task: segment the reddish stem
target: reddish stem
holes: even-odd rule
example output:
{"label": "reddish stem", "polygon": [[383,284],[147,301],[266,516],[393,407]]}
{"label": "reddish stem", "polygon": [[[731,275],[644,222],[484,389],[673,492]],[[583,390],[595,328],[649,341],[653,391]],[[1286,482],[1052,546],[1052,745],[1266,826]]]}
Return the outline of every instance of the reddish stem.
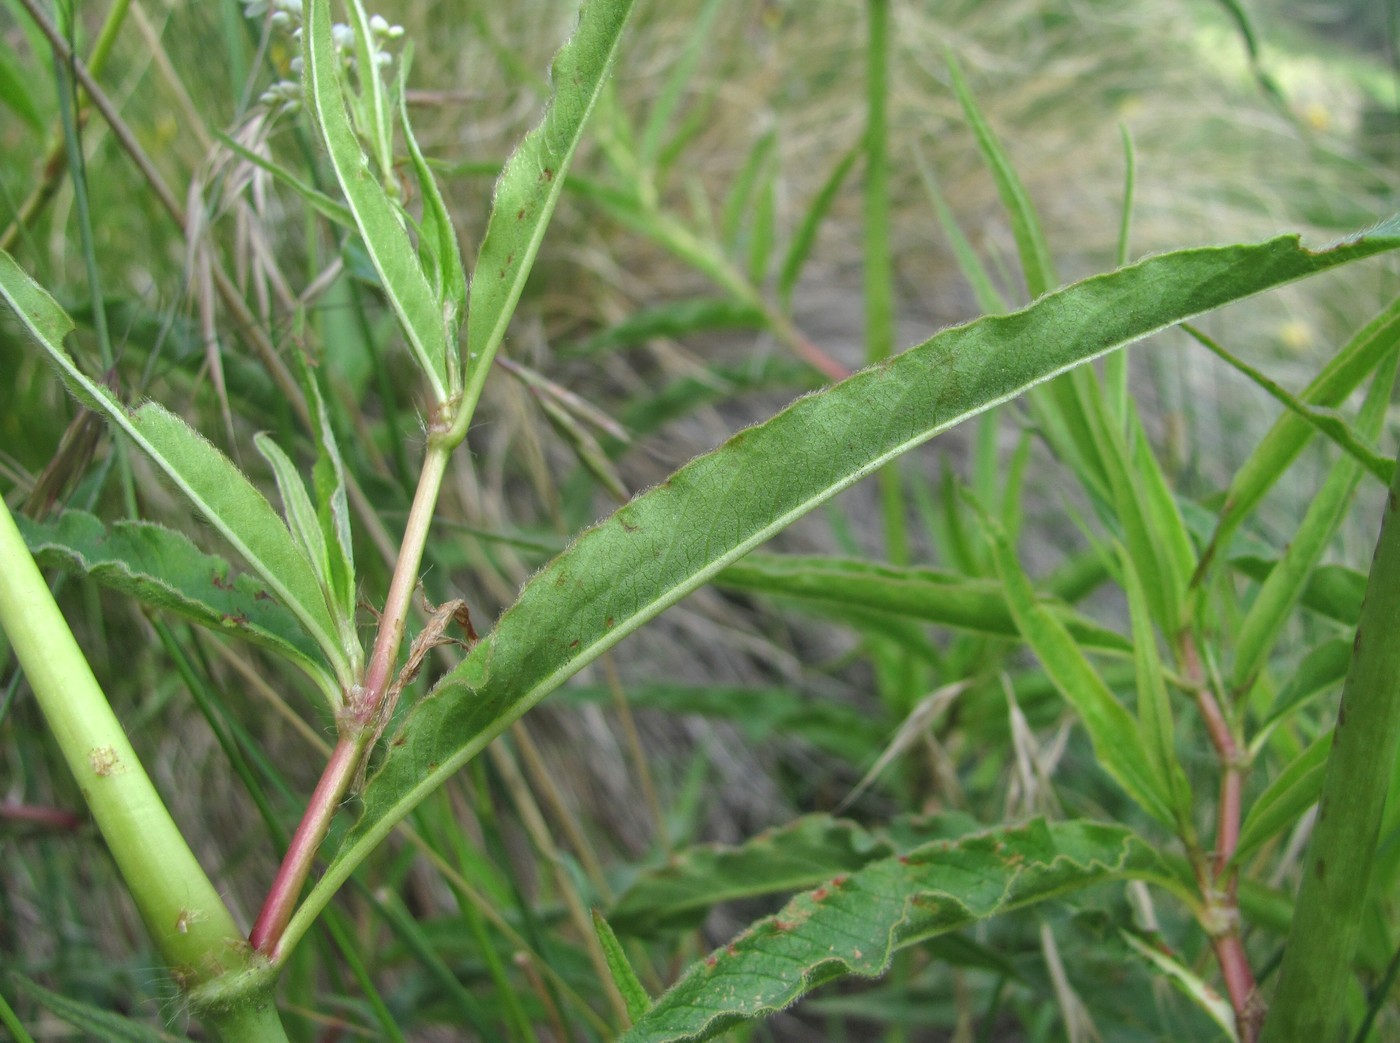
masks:
{"label": "reddish stem", "polygon": [[1215,849],[1209,873],[1199,866],[1198,875],[1207,911],[1207,926],[1235,1016],[1242,1043],[1256,1043],[1265,1013],[1240,935],[1240,919],[1237,896],[1237,871],[1230,863],[1238,847],[1241,820],[1244,759],[1229,724],[1205,678],[1194,642],[1189,635],[1182,635],[1180,650],[1186,679],[1194,691],[1198,708],[1222,768]]}

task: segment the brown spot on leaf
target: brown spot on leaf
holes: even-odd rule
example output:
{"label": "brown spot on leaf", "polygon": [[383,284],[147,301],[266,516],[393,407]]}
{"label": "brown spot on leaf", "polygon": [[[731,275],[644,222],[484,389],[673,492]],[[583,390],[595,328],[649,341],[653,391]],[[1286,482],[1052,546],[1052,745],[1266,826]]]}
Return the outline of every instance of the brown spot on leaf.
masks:
{"label": "brown spot on leaf", "polygon": [[548,167],[543,167],[540,180],[547,183],[553,181],[554,177],[554,171]]}
{"label": "brown spot on leaf", "polygon": [[89,752],[89,762],[94,774],[100,777],[106,777],[124,770],[124,768],[116,751],[111,745],[93,747]]}

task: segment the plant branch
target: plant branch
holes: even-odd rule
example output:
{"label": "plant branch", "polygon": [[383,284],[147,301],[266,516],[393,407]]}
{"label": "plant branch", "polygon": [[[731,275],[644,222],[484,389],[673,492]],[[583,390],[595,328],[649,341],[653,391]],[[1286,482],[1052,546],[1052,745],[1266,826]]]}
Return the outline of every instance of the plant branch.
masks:
{"label": "plant branch", "polygon": [[1215,850],[1209,868],[1198,865],[1198,880],[1205,903],[1202,922],[1212,942],[1243,1043],[1253,1043],[1258,1037],[1264,1012],[1240,933],[1237,870],[1231,866],[1240,835],[1245,757],[1220,706],[1205,677],[1193,638],[1188,633],[1181,637],[1180,651],[1185,674],[1221,766],[1221,777]]}
{"label": "plant branch", "polygon": [[396,662],[416,586],[424,548],[448,460],[456,442],[435,432],[430,439],[375,642],[362,683],[352,694],[340,718],[340,736],[267,895],[248,941],[255,949],[279,964],[284,954],[280,944],[320,846],[339,807],[393,708],[390,695]]}

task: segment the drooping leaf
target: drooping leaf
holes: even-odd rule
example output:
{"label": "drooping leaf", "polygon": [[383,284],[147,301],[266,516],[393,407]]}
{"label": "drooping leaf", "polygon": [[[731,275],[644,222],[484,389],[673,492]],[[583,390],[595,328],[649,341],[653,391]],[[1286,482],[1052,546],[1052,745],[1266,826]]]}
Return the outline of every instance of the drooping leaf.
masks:
{"label": "drooping leaf", "polygon": [[1110,880],[1130,878],[1165,879],[1171,876],[1150,845],[1123,827],[1085,822],[1050,823],[1036,819],[1024,825],[924,846],[902,856],[879,860],[792,899],[779,913],[759,921],[726,946],[695,963],[619,1043],[651,1043],[710,1039],[727,1028],[778,1012],[814,987],[848,974],[874,978],[886,970],[895,950],[966,925]]}
{"label": "drooping leaf", "polygon": [[262,645],[286,657],[304,671],[324,693],[330,705],[337,705],[342,695],[335,679],[316,648],[288,610],[274,600],[261,584],[248,575],[231,576],[227,561],[201,552],[185,535],[152,523],[132,521],[117,522],[109,529],[96,516],[70,509],[56,519],[38,523],[17,514],[16,522],[38,564],[77,572],[154,607],[176,612],[219,633],[230,633]]}
{"label": "drooping leaf", "polygon": [[171,480],[209,522],[224,536],[282,603],[288,607],[324,652],[343,688],[355,683],[353,666],[344,649],[313,568],[269,502],[224,454],[172,413],[152,402],[130,410],[104,386],[84,375],[61,344],[73,323],[53,299],[22,271],[8,254],[0,251],[0,291],[43,349],[72,395],[89,408],[100,412],[135,443]]}
{"label": "drooping leaf", "polygon": [[800,516],[930,437],[1061,372],[1194,314],[1296,278],[1400,245],[1400,221],[1323,251],[1305,249],[1293,235],[1258,244],[1187,250],[1158,257],[1054,291],[1022,311],[944,331],[927,342],[819,393],[800,399],[771,420],[739,433],[717,450],[696,460],[577,538],[563,554],[537,573],[491,633],[413,709],[363,793],[365,813],[288,927],[295,940],[347,875],[409,810],[520,715],[607,649]]}

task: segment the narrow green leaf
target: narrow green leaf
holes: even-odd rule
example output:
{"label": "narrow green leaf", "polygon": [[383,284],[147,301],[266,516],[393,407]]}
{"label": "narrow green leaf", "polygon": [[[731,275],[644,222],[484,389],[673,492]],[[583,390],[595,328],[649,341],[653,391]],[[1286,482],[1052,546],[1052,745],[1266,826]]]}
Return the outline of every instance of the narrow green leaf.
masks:
{"label": "narrow green leaf", "polygon": [[119,427],[168,477],[247,562],[279,600],[290,609],[326,655],[344,689],[356,680],[314,571],[271,505],[226,456],[181,420],[153,402],[130,411],[103,386],[84,375],[61,345],[72,323],[56,302],[20,269],[8,254],[0,251],[0,291],[44,350],[72,395]]}
{"label": "narrow green leaf", "polygon": [[312,475],[316,509],[326,547],[331,591],[327,601],[342,634],[342,641],[357,669],[362,657],[362,649],[356,633],[357,591],[346,474],[331,423],[330,416],[315,373],[300,354],[293,352],[293,367],[304,390],[309,405],[317,456]]}
{"label": "narrow green leaf", "polygon": [[358,129],[363,140],[367,139],[381,183],[394,176],[392,107],[377,58],[377,49],[373,30],[361,0],[345,0],[345,6],[352,22],[358,92],[352,94],[347,91],[346,98],[357,118]]}
{"label": "narrow green leaf", "polygon": [[471,280],[467,324],[467,388],[458,424],[463,431],[522,291],[564,183],[577,144],[615,58],[622,32],[632,7],[632,0],[586,0],[580,11],[577,29],[555,58],[550,72],[554,93],[540,124],[525,136],[508,161],[497,182],[492,209]]}
{"label": "narrow green leaf", "polygon": [[790,311],[792,295],[823,223],[852,168],[861,154],[859,147],[853,147],[842,156],[816,194],[803,216],[784,256],[777,280],[777,297],[784,312]]}
{"label": "narrow green leaf", "polygon": [[1206,982],[1199,974],[1156,946],[1140,939],[1134,934],[1120,929],[1120,935],[1126,943],[1213,1019],[1231,1043],[1238,1043],[1235,1014],[1228,1000]]}
{"label": "narrow green leaf", "polygon": [[850,821],[823,814],[804,815],[735,846],[699,845],[676,853],[663,867],[643,872],[619,898],[609,914],[612,925],[623,934],[648,935],[696,927],[714,905],[729,901],[797,891],[896,854],[894,844]]}
{"label": "narrow green leaf", "polygon": [[1314,408],[1301,401],[1260,371],[1228,351],[1216,341],[1189,324],[1183,324],[1183,329],[1199,343],[1224,360],[1341,448],[1380,482],[1388,484],[1393,460],[1375,451],[1368,442],[1376,437],[1376,432],[1354,432],[1344,418],[1332,412]]}
{"label": "narrow green leaf", "polygon": [[719,330],[764,328],[766,320],[761,308],[751,302],[727,297],[700,297],[680,300],[637,311],[616,325],[593,336],[575,346],[566,347],[560,353],[567,357],[590,356],[606,351],[643,343],[654,338],[679,338],[699,333]]}
{"label": "narrow green leaf", "polygon": [[1352,638],[1331,638],[1311,649],[1290,672],[1287,682],[1279,692],[1268,719],[1260,726],[1250,745],[1252,754],[1268,736],[1276,725],[1306,705],[1329,688],[1342,682],[1350,665],[1353,643]]}
{"label": "narrow green leaf", "polygon": [[1136,265],[1065,287],[1022,311],[943,331],[924,344],[795,403],[768,422],[745,430],[579,536],[562,555],[536,574],[490,634],[414,708],[362,795],[365,813],[288,927],[289,938],[298,938],[345,877],[410,809],[530,707],[616,643],[795,519],[941,431],[1068,369],[1185,318],[1260,290],[1400,245],[1400,221],[1327,250],[1306,250],[1293,235],[1256,245],[1195,249],[1148,258]]}
{"label": "narrow green leaf", "polygon": [[708,0],[691,19],[685,48],[671,67],[669,75],[653,103],[641,135],[637,156],[639,163],[644,167],[653,165],[660,154],[665,137],[676,126],[675,115],[684,94],[690,84],[699,60],[709,45],[715,19],[724,0]]}
{"label": "narrow green leaf", "polygon": [[951,82],[986,162],[990,168],[1001,200],[1011,220],[1012,230],[1030,297],[1034,300],[1058,284],[1050,252],[1034,206],[1008,155],[977,105],[957,62],[950,51],[947,57]]}
{"label": "narrow green leaf", "polygon": [[1270,782],[1267,788],[1252,804],[1245,818],[1232,862],[1237,866],[1246,862],[1258,848],[1280,832],[1295,825],[1304,812],[1316,802],[1320,793],[1328,756],[1332,745],[1332,733],[1330,729],[1315,740]]}
{"label": "narrow green leaf", "polygon": [[437,180],[422,154],[411,127],[406,100],[409,62],[407,53],[401,61],[399,88],[400,119],[405,141],[417,180],[423,208],[423,222],[419,229],[419,258],[436,298],[440,303],[446,328],[447,367],[450,384],[459,379],[461,364],[458,347],[458,336],[467,311],[468,284],[454,225],[440,191]]}
{"label": "narrow green leaf", "polygon": [[756,141],[728,192],[722,211],[722,236],[728,252],[734,256],[740,256],[749,236],[754,233],[753,224],[757,200],[776,173],[777,130],[769,130]]}
{"label": "narrow green leaf", "polygon": [[626,955],[619,940],[606,919],[595,909],[592,914],[595,930],[614,983],[623,999],[630,1019],[633,1023],[645,1014],[652,1002]]}
{"label": "narrow green leaf", "polygon": [[346,111],[346,94],[340,71],[340,60],[332,40],[329,0],[312,0],[307,6],[302,45],[308,108],[314,114],[341,189],[345,195],[369,257],[402,328],[408,344],[438,403],[446,403],[454,378],[447,372],[448,347],[446,326],[440,302],[435,299],[404,226],[404,218],[369,165]]}
{"label": "narrow green leaf", "polygon": [[915,158],[922,181],[933,205],[940,224],[949,242],[960,270],[972,289],[980,311],[985,314],[996,314],[1007,310],[1006,300],[996,288],[990,274],[962,230],[938,186],[927,160],[921,152],[917,152]]}
{"label": "narrow green leaf", "polygon": [[[1208,565],[1216,549],[1227,545],[1241,523],[1258,505],[1316,432],[1316,428],[1293,412],[1284,413],[1254,449],[1231,481],[1225,504],[1198,568],[1198,573]],[[1400,299],[1399,297],[1348,341],[1296,398],[1308,406],[1327,408],[1339,406],[1400,342]]]}
{"label": "narrow green leaf", "polygon": [[354,216],[350,209],[297,177],[292,173],[272,160],[249,149],[235,139],[222,132],[215,130],[214,135],[222,145],[246,161],[255,165],[292,191],[317,212],[337,226],[351,231],[356,228]]}
{"label": "narrow green leaf", "polygon": [[[752,554],[721,572],[713,581],[718,585],[822,602],[838,607],[848,606],[902,615],[956,628],[1006,637],[1018,635],[1017,625],[1000,582],[969,578],[922,568],[889,566],[863,560],[810,556]],[[1074,638],[1088,646],[1120,652],[1131,651],[1131,643],[1122,636],[1083,617],[1064,604],[1041,601],[1042,606],[1062,621]]]}
{"label": "narrow green leaf", "polygon": [[1153,767],[1157,759],[1147,750],[1141,730],[1078,647],[1063,625],[1035,601],[1033,590],[999,524],[984,515],[984,522],[996,565],[1021,634],[1067,702],[1074,707],[1092,741],[1096,761],[1136,803],[1168,827],[1176,825],[1168,779],[1160,778]]}
{"label": "narrow green leaf", "polygon": [[[1302,592],[1306,582],[1350,508],[1363,468],[1355,459],[1341,459],[1332,467],[1316,497],[1312,499],[1294,536],[1259,591],[1240,626],[1235,642],[1235,656],[1230,681],[1236,691],[1243,692],[1250,686],[1265,663]],[[1380,433],[1390,400],[1400,356],[1393,355],[1380,368],[1359,414],[1358,427],[1364,435],[1374,438]]]}
{"label": "narrow green leaf", "polygon": [[[653,685],[628,685],[626,695],[631,706],[679,715],[693,714],[732,722],[749,741],[760,742],[776,737],[802,740],[854,763],[863,760],[888,737],[888,725],[856,707],[823,700],[790,689],[710,686]],[[600,686],[572,686],[561,690],[558,697],[567,702],[609,703],[615,698],[611,689]]]}
{"label": "narrow green leaf", "polygon": [[868,978],[884,974],[895,950],[970,924],[1110,880],[1133,878],[1166,880],[1171,875],[1149,844],[1121,826],[1082,822],[1050,823],[1037,819],[1025,825],[924,846],[900,857],[883,859],[794,898],[778,913],[757,922],[730,943],[691,966],[619,1043],[646,1043],[709,1039],[730,1027],[778,1012],[815,987],[851,973]]}
{"label": "narrow green leaf", "polygon": [[1134,659],[1136,667],[1139,729],[1150,764],[1157,777],[1160,790],[1167,795],[1179,835],[1187,834],[1191,827],[1192,798],[1190,787],[1177,755],[1172,708],[1150,613],[1138,573],[1131,556],[1120,546],[1119,557],[1132,627]]}
{"label": "narrow green leaf", "polygon": [[30,78],[21,68],[14,56],[14,52],[9,45],[0,47],[0,101],[34,131],[43,132],[43,121],[39,108],[26,82]]}
{"label": "narrow green leaf", "polygon": [[28,978],[12,972],[9,977],[21,990],[62,1021],[79,1030],[86,1038],[103,1040],[109,1043],[189,1043],[188,1038],[152,1028],[148,1024],[49,990]]}
{"label": "narrow green leaf", "polygon": [[220,633],[233,634],[278,652],[303,670],[321,690],[330,706],[339,705],[341,690],[318,651],[289,611],[274,600],[260,583],[245,574],[230,578],[229,564],[223,559],[201,552],[185,535],[152,523],[125,521],[107,528],[98,517],[70,509],[56,519],[41,523],[16,515],[16,522],[38,564],[77,572],[154,607],[172,611]]}
{"label": "narrow green leaf", "polygon": [[283,505],[283,510],[291,535],[315,572],[327,603],[331,602],[330,568],[326,544],[318,515],[296,466],[270,436],[260,432],[254,436],[254,444],[258,451],[272,467]]}

